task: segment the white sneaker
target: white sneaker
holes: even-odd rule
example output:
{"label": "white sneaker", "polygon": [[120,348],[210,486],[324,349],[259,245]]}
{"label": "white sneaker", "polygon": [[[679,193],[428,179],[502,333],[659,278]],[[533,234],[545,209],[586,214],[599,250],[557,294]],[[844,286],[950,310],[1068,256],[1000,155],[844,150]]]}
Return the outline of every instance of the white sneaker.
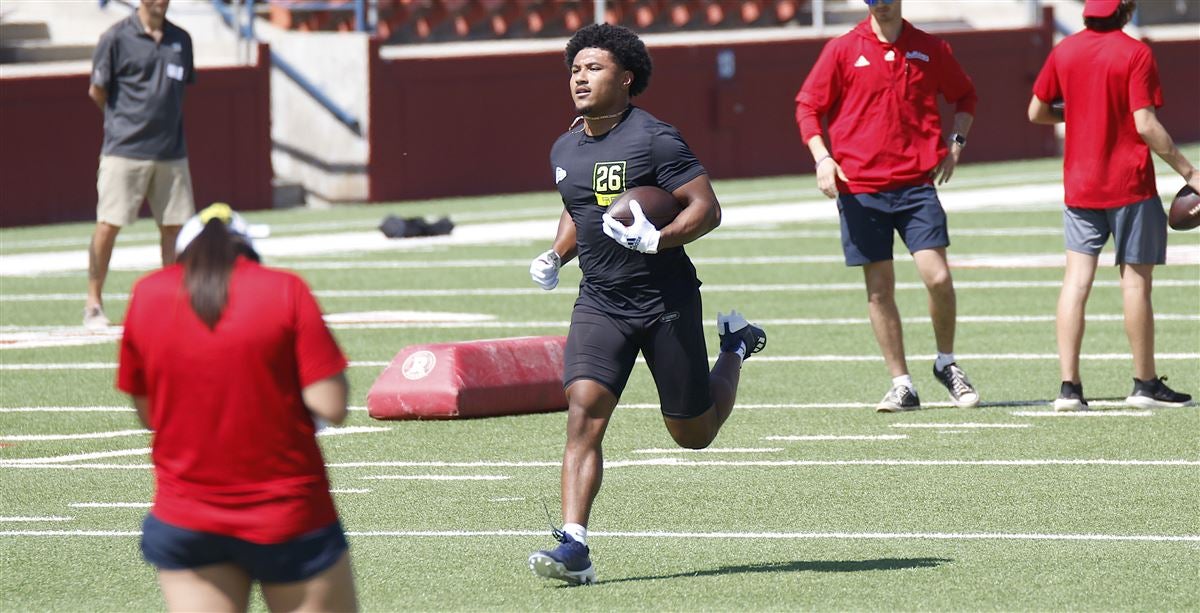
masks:
{"label": "white sneaker", "polygon": [[106,316],[101,306],[97,305],[85,307],[83,313],[83,324],[86,329],[97,331],[106,329],[110,324],[109,320]]}
{"label": "white sneaker", "polygon": [[907,411],[920,409],[920,403],[919,398],[914,388],[904,385],[894,385],[876,407],[876,412],[886,413]]}

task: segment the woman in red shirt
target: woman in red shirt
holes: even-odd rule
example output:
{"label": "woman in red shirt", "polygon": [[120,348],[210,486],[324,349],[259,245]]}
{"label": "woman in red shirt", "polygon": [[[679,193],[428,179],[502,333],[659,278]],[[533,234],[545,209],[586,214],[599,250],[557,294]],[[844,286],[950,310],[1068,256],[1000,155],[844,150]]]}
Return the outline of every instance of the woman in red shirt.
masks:
{"label": "woman in red shirt", "polygon": [[154,504],[143,525],[142,549],[146,560],[156,567],[166,603],[170,610],[246,610],[252,582],[259,581],[269,609],[354,610],[356,602],[347,543],[331,497],[323,459],[315,438],[317,419],[340,424],[347,416],[346,360],[323,321],[319,307],[306,284],[297,275],[260,266],[245,222],[225,204],[207,208],[182,227],[177,244],[180,262],[144,277],[135,286],[124,325],[117,386],[132,397],[140,419],[154,432],[152,451],[156,481]]}

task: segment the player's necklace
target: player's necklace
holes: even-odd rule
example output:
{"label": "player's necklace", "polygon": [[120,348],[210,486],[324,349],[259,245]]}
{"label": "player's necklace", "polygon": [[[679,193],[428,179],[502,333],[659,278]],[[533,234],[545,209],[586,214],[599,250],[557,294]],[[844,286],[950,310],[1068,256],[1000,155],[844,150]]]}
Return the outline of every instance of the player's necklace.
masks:
{"label": "player's necklace", "polygon": [[[583,121],[585,122],[584,126],[580,128],[580,132],[586,129],[586,122],[591,121],[594,122],[623,116],[628,111],[630,107],[627,107],[616,113],[599,116],[578,115],[569,127],[569,131],[573,130],[576,125]],[[615,128],[620,122],[619,120],[609,131]]]}

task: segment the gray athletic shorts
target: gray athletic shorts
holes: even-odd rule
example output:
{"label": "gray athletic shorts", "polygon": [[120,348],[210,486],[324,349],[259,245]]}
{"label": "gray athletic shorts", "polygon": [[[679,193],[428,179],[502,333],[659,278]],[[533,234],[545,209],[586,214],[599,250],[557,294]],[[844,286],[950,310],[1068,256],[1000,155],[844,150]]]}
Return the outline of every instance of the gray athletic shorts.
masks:
{"label": "gray athletic shorts", "polygon": [[1098,255],[1111,234],[1114,239],[1116,264],[1151,264],[1160,265],[1165,263],[1167,238],[1167,220],[1161,199],[1155,196],[1148,199],[1120,207],[1107,209],[1091,209],[1068,207],[1064,209],[1065,246],[1067,250],[1094,256]]}

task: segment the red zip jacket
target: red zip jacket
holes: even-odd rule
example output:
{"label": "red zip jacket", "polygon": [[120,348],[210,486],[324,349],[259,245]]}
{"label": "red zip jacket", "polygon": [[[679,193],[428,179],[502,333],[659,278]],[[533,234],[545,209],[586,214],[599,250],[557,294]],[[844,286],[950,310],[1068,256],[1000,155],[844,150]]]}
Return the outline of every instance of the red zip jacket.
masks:
{"label": "red zip jacket", "polygon": [[821,118],[828,114],[830,151],[850,181],[845,185],[839,179],[839,191],[853,193],[873,193],[930,183],[929,174],[949,151],[940,126],[937,94],[956,105],[956,111],[973,114],[978,99],[972,82],[952,55],[951,47],[944,41],[918,29],[905,20],[901,34],[894,44],[880,41],[873,32],[868,17],[853,30],[828,42],[797,96],[796,118],[804,144],[822,132]]}

